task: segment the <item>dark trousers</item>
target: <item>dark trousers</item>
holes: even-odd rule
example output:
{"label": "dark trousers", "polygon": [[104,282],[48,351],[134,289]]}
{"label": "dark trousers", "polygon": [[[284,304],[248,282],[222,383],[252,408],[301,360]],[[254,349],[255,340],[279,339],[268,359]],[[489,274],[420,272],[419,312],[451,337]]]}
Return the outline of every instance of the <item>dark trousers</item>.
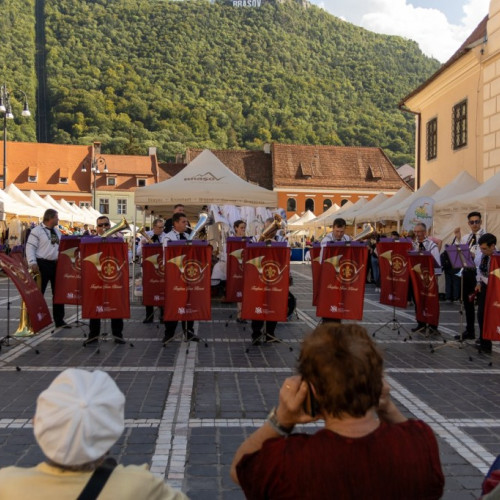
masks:
{"label": "dark trousers", "polygon": [[459,269],[444,269],[445,279],[445,296],[446,300],[450,300],[455,301],[460,299],[461,287],[461,282],[460,278],[456,275],[459,271]]}
{"label": "dark trousers", "polygon": [[[54,298],[56,287],[56,273],[57,261],[52,261],[44,259],[37,259],[37,264],[39,268],[41,277],[41,291],[43,295],[50,281],[53,296]],[[64,321],[65,310],[64,309],[64,304],[57,304],[53,303],[53,320],[56,326],[60,326]]]}
{"label": "dark trousers", "polygon": [[266,334],[273,336],[278,322],[274,321],[252,320],[251,323],[252,334],[252,338],[257,338],[261,336],[261,332],[265,322],[266,324]]}
{"label": "dark trousers", "polygon": [[[153,320],[154,318],[154,306],[145,305],[146,313],[146,319],[150,319]],[[163,315],[164,311],[163,307],[160,307],[160,321],[163,321]]]}
{"label": "dark trousers", "polygon": [[476,284],[476,270],[467,268],[463,270],[463,306],[465,311],[466,321],[466,331],[471,334],[474,334],[475,328],[475,309],[474,302],[470,302],[468,299],[469,295],[474,292]]}
{"label": "dark trousers", "polygon": [[[89,339],[98,337],[100,333],[101,320],[98,318],[94,318],[89,320]],[[123,319],[117,319],[113,318],[111,321],[112,336],[117,337],[123,337],[122,330],[123,332]]]}
{"label": "dark trousers", "polygon": [[[165,321],[165,336],[170,338],[174,336],[175,332],[178,322],[177,320],[173,321]],[[194,328],[194,321],[184,321],[183,320],[182,325],[184,331],[190,331],[192,332]]]}
{"label": "dark trousers", "polygon": [[488,286],[483,283],[482,282],[480,291],[477,296],[478,306],[478,311],[477,311],[479,327],[480,334],[479,339],[480,337],[480,347],[491,349],[492,344],[490,340],[483,340],[483,327],[485,306],[487,287]]}

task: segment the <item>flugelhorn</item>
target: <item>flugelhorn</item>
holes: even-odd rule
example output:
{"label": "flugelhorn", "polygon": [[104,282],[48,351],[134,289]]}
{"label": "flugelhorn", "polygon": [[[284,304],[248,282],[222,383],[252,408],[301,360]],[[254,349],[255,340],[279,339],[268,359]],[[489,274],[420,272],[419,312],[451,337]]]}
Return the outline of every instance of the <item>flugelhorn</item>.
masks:
{"label": "flugelhorn", "polygon": [[[30,337],[35,335],[30,322],[26,304],[24,301],[22,301],[19,322],[17,330],[13,333],[12,337]],[[32,274],[30,269],[30,273],[35,281],[39,289],[41,288],[41,273]]]}
{"label": "flugelhorn", "polygon": [[198,233],[202,230],[207,223],[208,221],[208,213],[204,212],[200,212],[198,221],[194,228],[192,230],[187,239],[189,240],[193,240]]}
{"label": "flugelhorn", "polygon": [[125,218],[126,217],[123,217],[121,222],[104,232],[104,233],[100,236],[104,238],[112,235],[118,232],[125,230],[129,230],[130,228],[129,224],[128,223]]}
{"label": "flugelhorn", "polygon": [[367,223],[363,225],[363,229],[359,234],[354,237],[353,236],[353,241],[356,241],[367,238],[369,236],[373,233],[375,232],[375,230],[371,224]]}
{"label": "flugelhorn", "polygon": [[279,214],[275,214],[273,222],[269,226],[265,228],[260,236],[258,241],[261,242],[272,239],[276,235],[277,231],[282,228],[282,219]]}
{"label": "flugelhorn", "polygon": [[142,227],[137,231],[137,233],[142,235],[142,236],[147,242],[148,243],[152,244],[154,243],[152,239],[147,233],[144,226],[140,226]]}

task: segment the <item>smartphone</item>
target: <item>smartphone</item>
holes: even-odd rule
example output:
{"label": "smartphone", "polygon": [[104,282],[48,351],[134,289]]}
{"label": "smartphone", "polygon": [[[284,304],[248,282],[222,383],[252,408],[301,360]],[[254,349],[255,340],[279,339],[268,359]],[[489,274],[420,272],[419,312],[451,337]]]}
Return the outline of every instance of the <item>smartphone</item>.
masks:
{"label": "smartphone", "polygon": [[307,382],[308,388],[308,392],[303,404],[304,412],[313,417],[317,416],[319,410],[319,406],[317,401],[312,390],[311,386],[309,382]]}

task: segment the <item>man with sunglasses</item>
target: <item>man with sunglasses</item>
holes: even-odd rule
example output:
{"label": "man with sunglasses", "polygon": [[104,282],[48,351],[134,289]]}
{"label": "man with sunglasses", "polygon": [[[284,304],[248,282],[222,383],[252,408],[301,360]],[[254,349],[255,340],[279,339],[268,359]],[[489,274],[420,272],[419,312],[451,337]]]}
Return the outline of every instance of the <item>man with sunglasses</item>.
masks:
{"label": "man with sunglasses", "polygon": [[[126,342],[123,337],[123,319],[119,318],[111,318],[111,325],[112,335],[116,344],[125,344]],[[93,318],[89,320],[89,334],[88,339],[83,343],[86,345],[97,341],[100,334],[101,319],[97,318]],[[101,237],[106,231],[110,229],[110,222],[108,216],[101,216],[97,218],[96,225],[97,237]],[[112,237],[118,237],[120,233],[115,233]]]}
{"label": "man with sunglasses", "polygon": [[[26,246],[26,257],[31,271],[35,274],[41,273],[41,291],[43,295],[50,281],[53,298],[55,294],[56,280],[56,271],[61,233],[58,228],[59,219],[57,210],[52,209],[47,209],[44,214],[42,223],[32,229],[28,238]],[[53,303],[53,320],[57,328],[72,328],[64,320],[65,311],[64,304],[57,304]]]}
{"label": "man with sunglasses", "polygon": [[[470,301],[468,299],[469,295],[473,294],[476,286],[476,268],[463,268],[463,294],[462,298],[466,319],[466,330],[460,335],[455,335],[455,340],[468,339],[475,339],[475,313],[474,300]],[[459,243],[469,245],[473,260],[479,252],[479,238],[486,232],[481,227],[482,221],[481,212],[473,211],[467,215],[469,228],[472,231],[461,238]],[[461,235],[460,228],[455,228],[455,236],[459,239]]]}

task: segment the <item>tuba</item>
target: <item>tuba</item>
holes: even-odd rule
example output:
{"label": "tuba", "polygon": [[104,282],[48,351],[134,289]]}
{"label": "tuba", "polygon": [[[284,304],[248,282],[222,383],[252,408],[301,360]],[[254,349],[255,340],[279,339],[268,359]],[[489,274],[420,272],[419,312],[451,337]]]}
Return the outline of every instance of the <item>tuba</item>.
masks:
{"label": "tuba", "polygon": [[126,217],[123,217],[121,222],[104,232],[101,236],[103,238],[110,236],[119,232],[123,230],[130,230],[130,227],[128,223],[125,218]]}
{"label": "tuba", "polygon": [[371,235],[376,231],[371,224],[367,223],[363,225],[363,230],[351,240],[356,241],[357,241],[368,238]]}
{"label": "tuba", "polygon": [[208,221],[208,213],[204,212],[200,212],[199,217],[199,219],[197,223],[188,236],[187,240],[193,240],[198,233],[207,225]]}
{"label": "tuba", "polygon": [[[17,330],[13,333],[12,337],[30,337],[36,335],[32,328],[29,318],[26,304],[23,300],[21,304],[21,309],[19,322]],[[41,288],[41,274],[37,273],[32,275],[39,289]]]}
{"label": "tuba", "polygon": [[141,235],[147,242],[148,243],[152,244],[154,243],[150,236],[147,233],[143,225],[137,232],[137,234],[141,234]]}
{"label": "tuba", "polygon": [[261,242],[268,240],[270,240],[274,238],[278,230],[282,229],[282,217],[278,214],[274,214],[274,221],[266,228],[265,228],[260,236],[258,241]]}

